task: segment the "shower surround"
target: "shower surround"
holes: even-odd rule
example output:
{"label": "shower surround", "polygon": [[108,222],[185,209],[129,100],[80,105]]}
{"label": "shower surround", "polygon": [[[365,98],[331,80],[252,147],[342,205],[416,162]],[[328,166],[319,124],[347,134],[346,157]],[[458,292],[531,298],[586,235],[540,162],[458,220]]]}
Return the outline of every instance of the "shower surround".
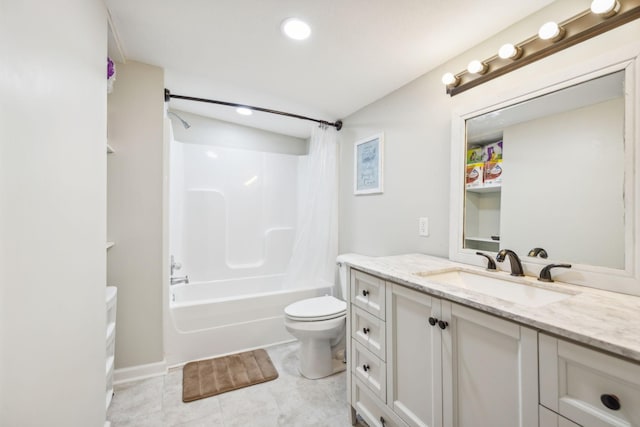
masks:
{"label": "shower surround", "polygon": [[175,275],[189,275],[190,283],[171,286],[168,303],[169,309],[165,320],[166,358],[170,366],[193,360],[292,340],[283,325],[283,308],[296,300],[332,293],[332,283],[325,281],[302,288],[284,285],[285,272],[292,255],[300,205],[308,195],[299,194],[307,177],[307,156],[248,150],[172,141],[170,148],[170,252],[183,267]]}

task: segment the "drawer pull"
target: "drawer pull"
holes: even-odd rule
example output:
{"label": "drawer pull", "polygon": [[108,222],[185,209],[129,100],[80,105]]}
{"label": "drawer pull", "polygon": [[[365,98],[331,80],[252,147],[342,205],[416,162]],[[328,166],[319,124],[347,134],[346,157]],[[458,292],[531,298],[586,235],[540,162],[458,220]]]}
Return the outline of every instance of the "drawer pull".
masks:
{"label": "drawer pull", "polygon": [[618,397],[614,395],[610,394],[604,394],[600,396],[600,399],[604,406],[612,410],[619,410],[621,407]]}
{"label": "drawer pull", "polygon": [[386,422],[384,418],[381,415],[380,420],[382,427],[385,427],[386,426]]}
{"label": "drawer pull", "polygon": [[370,328],[364,327],[363,329],[363,333],[366,334],[368,334],[370,332]]}
{"label": "drawer pull", "polygon": [[428,320],[428,321],[431,326],[435,326],[438,322],[438,319],[433,317],[429,317]]}
{"label": "drawer pull", "polygon": [[448,322],[440,320],[438,323],[438,325],[442,330],[446,329],[447,325],[448,327]]}
{"label": "drawer pull", "polygon": [[365,290],[362,291],[362,295],[366,297],[367,296],[368,296],[370,292],[369,291],[365,289]]}
{"label": "drawer pull", "polygon": [[369,369],[370,371],[370,366],[368,364],[364,364],[363,367],[363,369],[366,373]]}

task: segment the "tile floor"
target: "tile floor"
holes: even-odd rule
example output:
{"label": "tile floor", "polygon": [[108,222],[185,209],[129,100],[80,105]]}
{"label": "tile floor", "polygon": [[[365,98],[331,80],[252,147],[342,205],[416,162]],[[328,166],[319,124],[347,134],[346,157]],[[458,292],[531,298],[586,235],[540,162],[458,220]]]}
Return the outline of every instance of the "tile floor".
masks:
{"label": "tile floor", "polygon": [[113,427],[235,427],[350,427],[350,409],[346,399],[346,373],[344,372],[319,380],[307,380],[297,373],[298,354],[298,342],[266,348],[280,376],[275,380],[188,403],[182,403],[182,368],[171,369],[167,375],[116,386],[113,400],[106,417]]}

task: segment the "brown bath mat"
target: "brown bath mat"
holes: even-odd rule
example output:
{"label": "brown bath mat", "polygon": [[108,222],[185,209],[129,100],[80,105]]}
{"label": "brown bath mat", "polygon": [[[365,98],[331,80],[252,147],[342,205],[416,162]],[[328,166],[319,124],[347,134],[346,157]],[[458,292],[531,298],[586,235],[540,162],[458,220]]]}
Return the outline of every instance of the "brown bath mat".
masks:
{"label": "brown bath mat", "polygon": [[265,350],[260,349],[252,351],[244,352],[227,356],[187,363],[183,369],[183,402],[189,402],[237,389],[272,380],[278,378],[278,373]]}

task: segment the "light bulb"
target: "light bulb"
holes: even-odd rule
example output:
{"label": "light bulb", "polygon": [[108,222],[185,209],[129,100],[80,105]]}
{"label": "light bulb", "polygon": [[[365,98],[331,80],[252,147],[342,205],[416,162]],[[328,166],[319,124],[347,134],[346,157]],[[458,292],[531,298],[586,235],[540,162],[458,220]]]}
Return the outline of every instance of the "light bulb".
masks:
{"label": "light bulb", "polygon": [[498,56],[503,59],[516,59],[520,57],[522,53],[522,49],[519,48],[510,43],[508,43],[501,46],[498,52]]}
{"label": "light bulb", "polygon": [[304,40],[308,38],[311,33],[311,29],[309,25],[305,22],[297,18],[289,18],[284,20],[281,26],[283,33],[288,37],[295,40]]}
{"label": "light bulb", "polygon": [[247,116],[252,115],[252,110],[248,108],[244,107],[239,107],[235,109],[238,114]]}
{"label": "light bulb", "polygon": [[482,74],[487,71],[487,66],[486,64],[482,62],[477,60],[472,60],[468,65],[467,70],[469,73],[476,74]]}
{"label": "light bulb", "polygon": [[593,13],[601,15],[605,17],[609,17],[615,15],[619,11],[620,7],[620,3],[616,0],[593,0],[590,8]]}
{"label": "light bulb", "polygon": [[558,24],[552,21],[544,24],[540,27],[538,34],[539,38],[545,40],[559,41],[564,35],[564,29],[558,26]]}
{"label": "light bulb", "polygon": [[449,72],[445,73],[442,77],[442,83],[448,86],[451,85],[455,86],[459,82],[459,78],[458,78],[453,74]]}

